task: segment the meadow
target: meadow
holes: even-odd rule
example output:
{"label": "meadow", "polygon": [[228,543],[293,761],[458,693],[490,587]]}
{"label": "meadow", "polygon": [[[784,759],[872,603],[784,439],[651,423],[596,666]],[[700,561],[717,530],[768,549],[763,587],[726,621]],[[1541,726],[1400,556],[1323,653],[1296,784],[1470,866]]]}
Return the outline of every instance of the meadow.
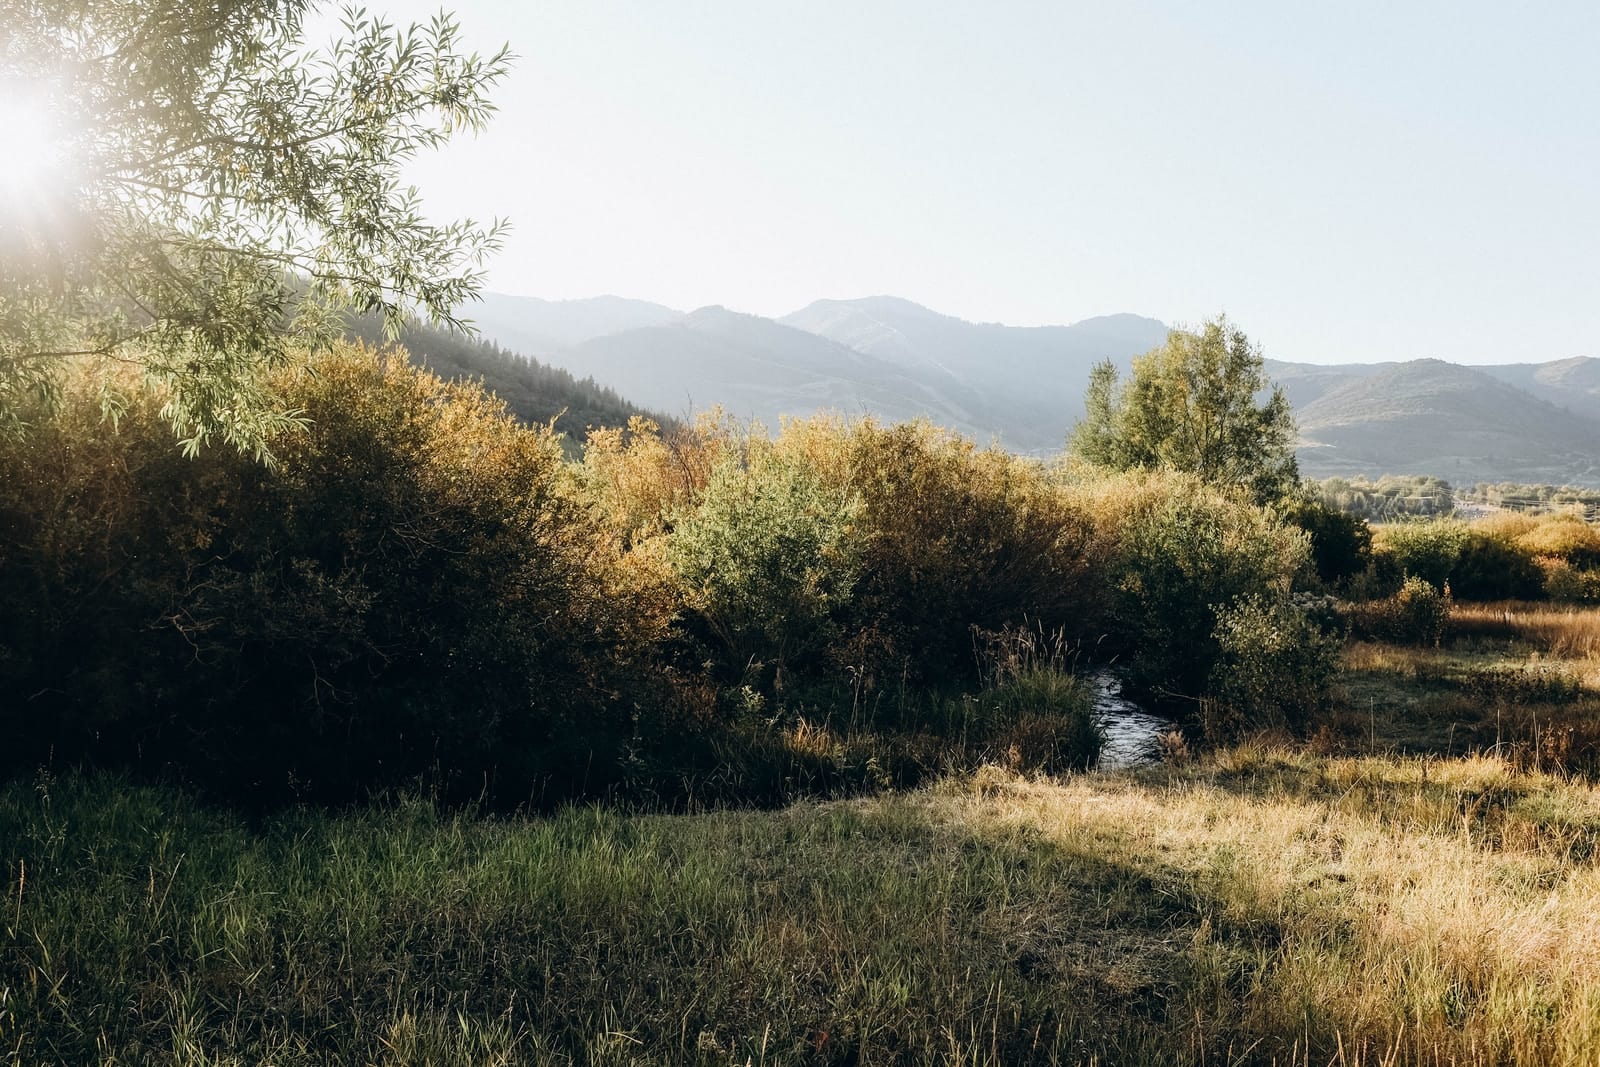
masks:
{"label": "meadow", "polygon": [[1357,640],[1346,649],[1332,706],[1301,741],[1272,732],[1136,770],[1044,776],[987,765],[912,789],[762,809],[669,814],[575,805],[552,815],[492,815],[403,794],[343,812],[305,806],[249,818],[175,790],[99,773],[11,784],[0,795],[0,840],[7,841],[0,1044],[10,1063],[356,1064],[615,1063],[1588,1064],[1600,1053],[1600,793],[1591,776],[1600,660],[1586,640],[1600,625],[1596,610],[1507,604],[1457,608],[1439,648]]}
{"label": "meadow", "polygon": [[[573,443],[515,421],[492,397],[356,348],[281,369],[269,384],[310,424],[277,440],[272,465],[226,451],[177,454],[155,392],[135,392],[110,428],[92,391],[74,392],[26,438],[0,439],[0,694],[0,838],[0,1060],[12,1063],[346,1064],[619,1063],[1580,1064],[1600,1057],[1600,880],[1593,874],[1600,806],[1600,533],[1573,515],[1368,526],[1300,490],[1277,500],[1170,470],[1116,472],[986,450],[934,426],[814,417],[765,433],[715,417],[665,430],[641,419]],[[1183,722],[1156,766],[1100,771],[1090,671],[1111,667],[1128,695]]]}
{"label": "meadow", "polygon": [[552,817],[488,819],[412,799],[342,814],[299,809],[255,825],[170,792],[105,777],[11,786],[0,799],[0,835],[8,842],[0,1036],[9,1063],[982,1063],[1581,1064],[1600,1050],[1600,881],[1594,873],[1600,802],[1594,786],[1490,757],[1329,756],[1253,743],[1179,766],[1050,780],[990,768],[916,791],[763,810],[657,816],[575,807]]}

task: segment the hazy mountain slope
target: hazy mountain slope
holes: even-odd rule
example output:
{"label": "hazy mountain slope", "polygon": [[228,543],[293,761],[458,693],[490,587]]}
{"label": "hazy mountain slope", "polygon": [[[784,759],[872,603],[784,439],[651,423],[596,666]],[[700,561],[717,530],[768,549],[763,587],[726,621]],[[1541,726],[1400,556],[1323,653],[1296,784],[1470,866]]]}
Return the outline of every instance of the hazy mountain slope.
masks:
{"label": "hazy mountain slope", "polygon": [[1600,418],[1600,359],[1588,357],[1576,357],[1544,363],[1484,366],[1477,369],[1562,408],[1593,418]]}
{"label": "hazy mountain slope", "polygon": [[1481,370],[1435,360],[1420,360],[1391,366],[1329,390],[1295,412],[1302,437],[1300,455],[1303,472],[1314,477],[1365,472],[1432,474],[1454,481],[1499,480],[1590,483],[1600,477],[1600,422],[1563,411]]}
{"label": "hazy mountain slope", "polygon": [[460,314],[474,322],[484,336],[493,337],[503,345],[524,355],[541,356],[553,353],[593,338],[666,323],[680,316],[681,312],[650,302],[607,296],[576,300],[553,301],[495,293],[484,293],[482,301],[464,306]]}
{"label": "hazy mountain slope", "polygon": [[[977,392],[939,375],[924,374],[772,320],[712,307],[690,313],[669,323],[591,339],[557,356],[568,369],[611,385],[643,404],[679,415],[719,404],[740,418],[757,417],[775,428],[781,415],[806,415],[822,407],[848,414],[872,414],[888,419],[907,419],[922,415],[987,440],[1003,422]],[[1021,433],[1005,435],[1018,447],[1036,447],[1038,443]]]}
{"label": "hazy mountain slope", "polygon": [[878,296],[849,300],[820,300],[778,320],[891,362],[930,374],[939,374],[989,399],[991,406],[1005,414],[1007,437],[1039,442],[1031,447],[1058,448],[1081,413],[1083,395],[1092,366],[1107,358],[1125,369],[1134,357],[1164,343],[1168,327],[1156,320],[1130,314],[1094,318],[1069,326],[1019,327],[965,321],[899,298]]}
{"label": "hazy mountain slope", "polygon": [[917,366],[936,365],[956,374],[991,373],[1001,367],[1013,373],[1053,373],[1080,368],[1086,379],[1088,368],[1104,357],[1123,362],[1164,342],[1168,328],[1158,321],[1133,315],[1104,316],[1069,326],[1015,327],[992,323],[975,323],[938,313],[902,298],[878,296],[849,300],[819,300],[778,320],[890,361]]}
{"label": "hazy mountain slope", "polygon": [[1331,391],[1372,376],[1394,367],[1394,363],[1321,365],[1296,363],[1267,359],[1265,363],[1265,371],[1273,383],[1282,387],[1292,406],[1298,411]]}
{"label": "hazy mountain slope", "polygon": [[[625,400],[611,389],[575,377],[569,371],[512,353],[493,342],[420,324],[405,328],[399,340],[416,361],[448,380],[476,380],[505,401],[513,414],[529,424],[555,422],[556,429],[581,442],[590,427],[623,425],[633,414],[652,414]],[[348,332],[375,345],[383,344],[381,325],[370,316],[355,320]]]}

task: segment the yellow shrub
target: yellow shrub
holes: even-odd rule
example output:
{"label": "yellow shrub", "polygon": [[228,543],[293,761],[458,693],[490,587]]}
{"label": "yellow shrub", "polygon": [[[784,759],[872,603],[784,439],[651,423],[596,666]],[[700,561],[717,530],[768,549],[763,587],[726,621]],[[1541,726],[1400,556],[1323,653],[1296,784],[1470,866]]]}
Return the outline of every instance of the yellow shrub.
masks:
{"label": "yellow shrub", "polygon": [[1580,566],[1591,566],[1600,562],[1600,532],[1577,515],[1557,515],[1544,517],[1516,538],[1517,545],[1531,555],[1558,558]]}

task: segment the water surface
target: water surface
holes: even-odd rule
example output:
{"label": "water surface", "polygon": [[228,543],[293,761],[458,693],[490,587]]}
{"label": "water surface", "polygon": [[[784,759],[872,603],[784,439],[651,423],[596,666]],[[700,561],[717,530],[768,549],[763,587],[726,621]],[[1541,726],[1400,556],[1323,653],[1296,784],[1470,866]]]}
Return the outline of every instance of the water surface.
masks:
{"label": "water surface", "polygon": [[1102,668],[1091,673],[1089,677],[1094,689],[1095,721],[1103,728],[1105,739],[1097,766],[1101,769],[1122,769],[1148,765],[1161,761],[1160,736],[1179,728],[1175,720],[1148,711],[1122,695],[1120,678],[1110,669]]}

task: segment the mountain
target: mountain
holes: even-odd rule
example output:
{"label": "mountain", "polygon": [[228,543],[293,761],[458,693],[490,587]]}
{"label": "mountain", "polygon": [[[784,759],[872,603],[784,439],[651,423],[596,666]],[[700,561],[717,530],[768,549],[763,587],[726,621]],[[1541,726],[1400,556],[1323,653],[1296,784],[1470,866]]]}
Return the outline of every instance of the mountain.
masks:
{"label": "mountain", "polygon": [[[712,306],[656,325],[593,338],[571,347],[559,357],[565,366],[624,392],[647,406],[683,415],[718,404],[738,418],[758,418],[775,429],[781,415],[807,415],[821,408],[898,420],[924,416],[985,440],[1000,430],[1003,419],[980,394],[945,376],[921,372],[772,320]],[[1036,445],[1025,433],[1005,435],[1026,448]]]}
{"label": "mountain", "polygon": [[1106,357],[1122,363],[1164,342],[1168,328],[1158,321],[1134,315],[1116,315],[1090,319],[1070,326],[1016,327],[993,323],[975,323],[938,313],[902,298],[880,296],[849,300],[819,300],[778,320],[890,361],[910,366],[936,366],[958,376],[993,373],[997,364],[1017,373],[1056,375],[1080,372],[1086,381],[1091,365]]}
{"label": "mountain", "polygon": [[[613,297],[555,302],[490,294],[473,314],[488,337],[543,362],[528,363],[498,349],[466,357],[450,356],[433,340],[428,358],[443,371],[483,375],[501,395],[514,394],[528,411],[549,411],[559,388],[569,427],[619,421],[636,404],[679,416],[720,403],[730,414],[775,426],[782,415],[806,415],[820,408],[893,420],[924,416],[981,440],[1036,454],[1058,451],[1079,415],[1090,368],[1105,358],[1126,370],[1134,357],[1163,344],[1168,329],[1159,321],[1131,314],[1100,317],[1065,326],[1020,327],[968,322],[892,296],[817,301],[776,321],[712,306],[687,314],[656,304]],[[1511,481],[1600,485],[1600,359],[1578,358],[1545,363],[1466,367],[1437,360],[1321,366],[1269,359],[1266,373],[1287,393],[1301,430],[1300,465],[1308,476],[1427,473],[1458,482]]]}
{"label": "mountain", "polygon": [[[625,425],[629,417],[639,413],[663,422],[672,421],[641,408],[590,379],[579,379],[567,370],[510,352],[494,342],[421,324],[405,327],[399,340],[417,362],[447,380],[477,380],[504,401],[511,412],[527,423],[550,423],[574,441],[582,441],[589,427]],[[354,318],[347,332],[374,345],[383,345],[382,324],[373,316]]]}
{"label": "mountain", "polygon": [[1434,359],[1424,359],[1356,372],[1295,411],[1302,439],[1299,454],[1303,473],[1315,477],[1361,473],[1431,474],[1459,483],[1502,481],[1593,484],[1600,480],[1600,421],[1557,407],[1501,379],[1488,368],[1470,368]]}
{"label": "mountain", "polygon": [[1576,357],[1536,364],[1525,363],[1481,367],[1483,371],[1558,407],[1593,418],[1600,419],[1600,359],[1589,357]]}
{"label": "mountain", "polygon": [[523,355],[542,356],[558,352],[596,337],[663,324],[680,317],[681,312],[658,304],[608,295],[584,299],[555,301],[485,292],[480,301],[462,309],[462,314],[473,321],[482,334]]}
{"label": "mountain", "polygon": [[1323,365],[1291,363],[1268,359],[1265,363],[1265,372],[1274,385],[1282,387],[1291,405],[1297,412],[1331,391],[1380,373],[1397,365],[1392,363]]}
{"label": "mountain", "polygon": [[975,323],[941,314],[902,298],[877,296],[851,300],[819,300],[778,320],[905,367],[946,377],[952,382],[990,397],[992,403],[1006,411],[1015,431],[1048,447],[1058,447],[1082,412],[1082,399],[1092,366],[1106,358],[1125,369],[1133,358],[1165,342],[1168,327],[1156,320],[1129,314],[1098,317],[1067,326],[1015,327],[992,323]]}

